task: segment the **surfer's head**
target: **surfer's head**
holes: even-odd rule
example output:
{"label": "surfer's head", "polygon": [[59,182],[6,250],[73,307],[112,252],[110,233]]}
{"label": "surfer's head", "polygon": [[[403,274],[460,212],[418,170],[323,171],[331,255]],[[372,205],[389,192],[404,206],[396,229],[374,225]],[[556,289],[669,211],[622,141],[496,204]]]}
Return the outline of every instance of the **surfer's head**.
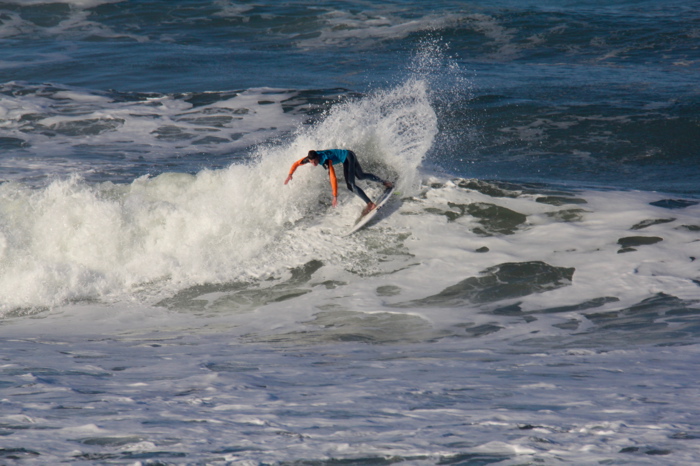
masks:
{"label": "surfer's head", "polygon": [[315,150],[310,150],[307,155],[306,160],[311,163],[315,166],[318,165],[320,158],[318,154]]}

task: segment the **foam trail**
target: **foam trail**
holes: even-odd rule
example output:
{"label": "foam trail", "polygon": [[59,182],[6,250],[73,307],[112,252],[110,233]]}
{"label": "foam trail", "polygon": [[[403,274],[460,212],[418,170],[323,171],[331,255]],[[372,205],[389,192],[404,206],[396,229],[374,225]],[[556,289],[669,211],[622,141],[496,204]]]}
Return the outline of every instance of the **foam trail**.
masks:
{"label": "foam trail", "polygon": [[[319,223],[327,222],[329,191],[327,178],[321,169],[305,167],[288,187],[282,184],[291,163],[312,148],[347,147],[357,152],[367,169],[398,181],[399,190],[410,191],[418,187],[418,168],[436,133],[436,118],[428,100],[426,83],[411,79],[401,86],[336,106],[315,126],[300,129],[285,145],[258,148],[255,162],[234,165],[222,170],[204,170],[195,175],[176,173],[140,178],[125,186],[111,183],[89,184],[77,177],[55,181],[43,189],[31,189],[17,182],[0,185],[0,292],[2,310],[59,305],[66,302],[86,299],[121,300],[139,296],[162,295],[199,283],[255,279],[298,262],[312,250],[330,253],[335,237],[319,238],[310,245],[298,240],[309,225],[300,220],[317,217]],[[339,211],[354,215],[358,206],[355,197],[343,189]]]}

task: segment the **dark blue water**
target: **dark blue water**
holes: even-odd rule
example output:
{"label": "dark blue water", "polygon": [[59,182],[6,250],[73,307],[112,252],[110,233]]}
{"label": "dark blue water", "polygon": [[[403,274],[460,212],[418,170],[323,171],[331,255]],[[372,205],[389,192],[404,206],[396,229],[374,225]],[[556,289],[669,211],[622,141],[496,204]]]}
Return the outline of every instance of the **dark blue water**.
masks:
{"label": "dark blue water", "polygon": [[[0,2],[0,83],[17,82],[16,88],[3,94],[33,96],[35,84],[45,83],[96,92],[169,95],[267,87],[339,95],[352,95],[394,85],[417,72],[429,77],[442,132],[424,165],[458,176],[665,191],[694,196],[698,194],[700,143],[700,93],[697,76],[700,69],[700,7],[694,1],[640,2],[571,1],[567,2],[385,2],[375,5],[346,2],[265,2],[242,4],[219,1],[97,1],[89,2],[50,2],[27,5],[22,2]],[[3,157],[21,147],[21,157],[48,155],[32,153],[26,131],[7,121],[0,128]],[[415,56],[433,48],[433,60],[423,61],[417,70]],[[191,170],[207,165],[205,156],[191,166],[175,164],[175,169]],[[66,157],[87,157],[79,148],[81,141],[66,141],[76,149]],[[130,166],[124,181],[143,173],[143,167]],[[99,157],[111,157],[108,146]]]}

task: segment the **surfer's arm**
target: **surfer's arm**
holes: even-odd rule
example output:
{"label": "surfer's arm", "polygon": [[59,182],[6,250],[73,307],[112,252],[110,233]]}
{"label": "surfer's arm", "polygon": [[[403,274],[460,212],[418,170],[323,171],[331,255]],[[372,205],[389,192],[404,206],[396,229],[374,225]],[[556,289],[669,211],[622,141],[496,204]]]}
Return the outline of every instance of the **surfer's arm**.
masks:
{"label": "surfer's arm", "polygon": [[333,165],[333,163],[329,161],[328,166],[329,176],[333,194],[333,199],[332,203],[333,207],[337,206],[337,193],[338,195],[337,179]]}
{"label": "surfer's arm", "polygon": [[291,180],[294,173],[299,166],[308,162],[307,158],[303,158],[293,163],[290,169],[288,176],[285,181],[284,183],[285,185]]}

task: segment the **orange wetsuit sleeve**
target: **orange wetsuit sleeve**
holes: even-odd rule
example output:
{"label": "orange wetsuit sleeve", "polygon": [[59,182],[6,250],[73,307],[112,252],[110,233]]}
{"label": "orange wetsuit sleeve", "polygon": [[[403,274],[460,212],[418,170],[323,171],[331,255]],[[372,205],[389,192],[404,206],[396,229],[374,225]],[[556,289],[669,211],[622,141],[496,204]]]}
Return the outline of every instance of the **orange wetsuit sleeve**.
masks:
{"label": "orange wetsuit sleeve", "polygon": [[330,181],[332,189],[333,195],[333,197],[337,197],[338,190],[337,185],[337,179],[333,165],[333,163],[329,161],[328,168]]}
{"label": "orange wetsuit sleeve", "polygon": [[306,158],[303,158],[293,163],[290,169],[289,175],[291,176],[299,166],[305,163]]}

